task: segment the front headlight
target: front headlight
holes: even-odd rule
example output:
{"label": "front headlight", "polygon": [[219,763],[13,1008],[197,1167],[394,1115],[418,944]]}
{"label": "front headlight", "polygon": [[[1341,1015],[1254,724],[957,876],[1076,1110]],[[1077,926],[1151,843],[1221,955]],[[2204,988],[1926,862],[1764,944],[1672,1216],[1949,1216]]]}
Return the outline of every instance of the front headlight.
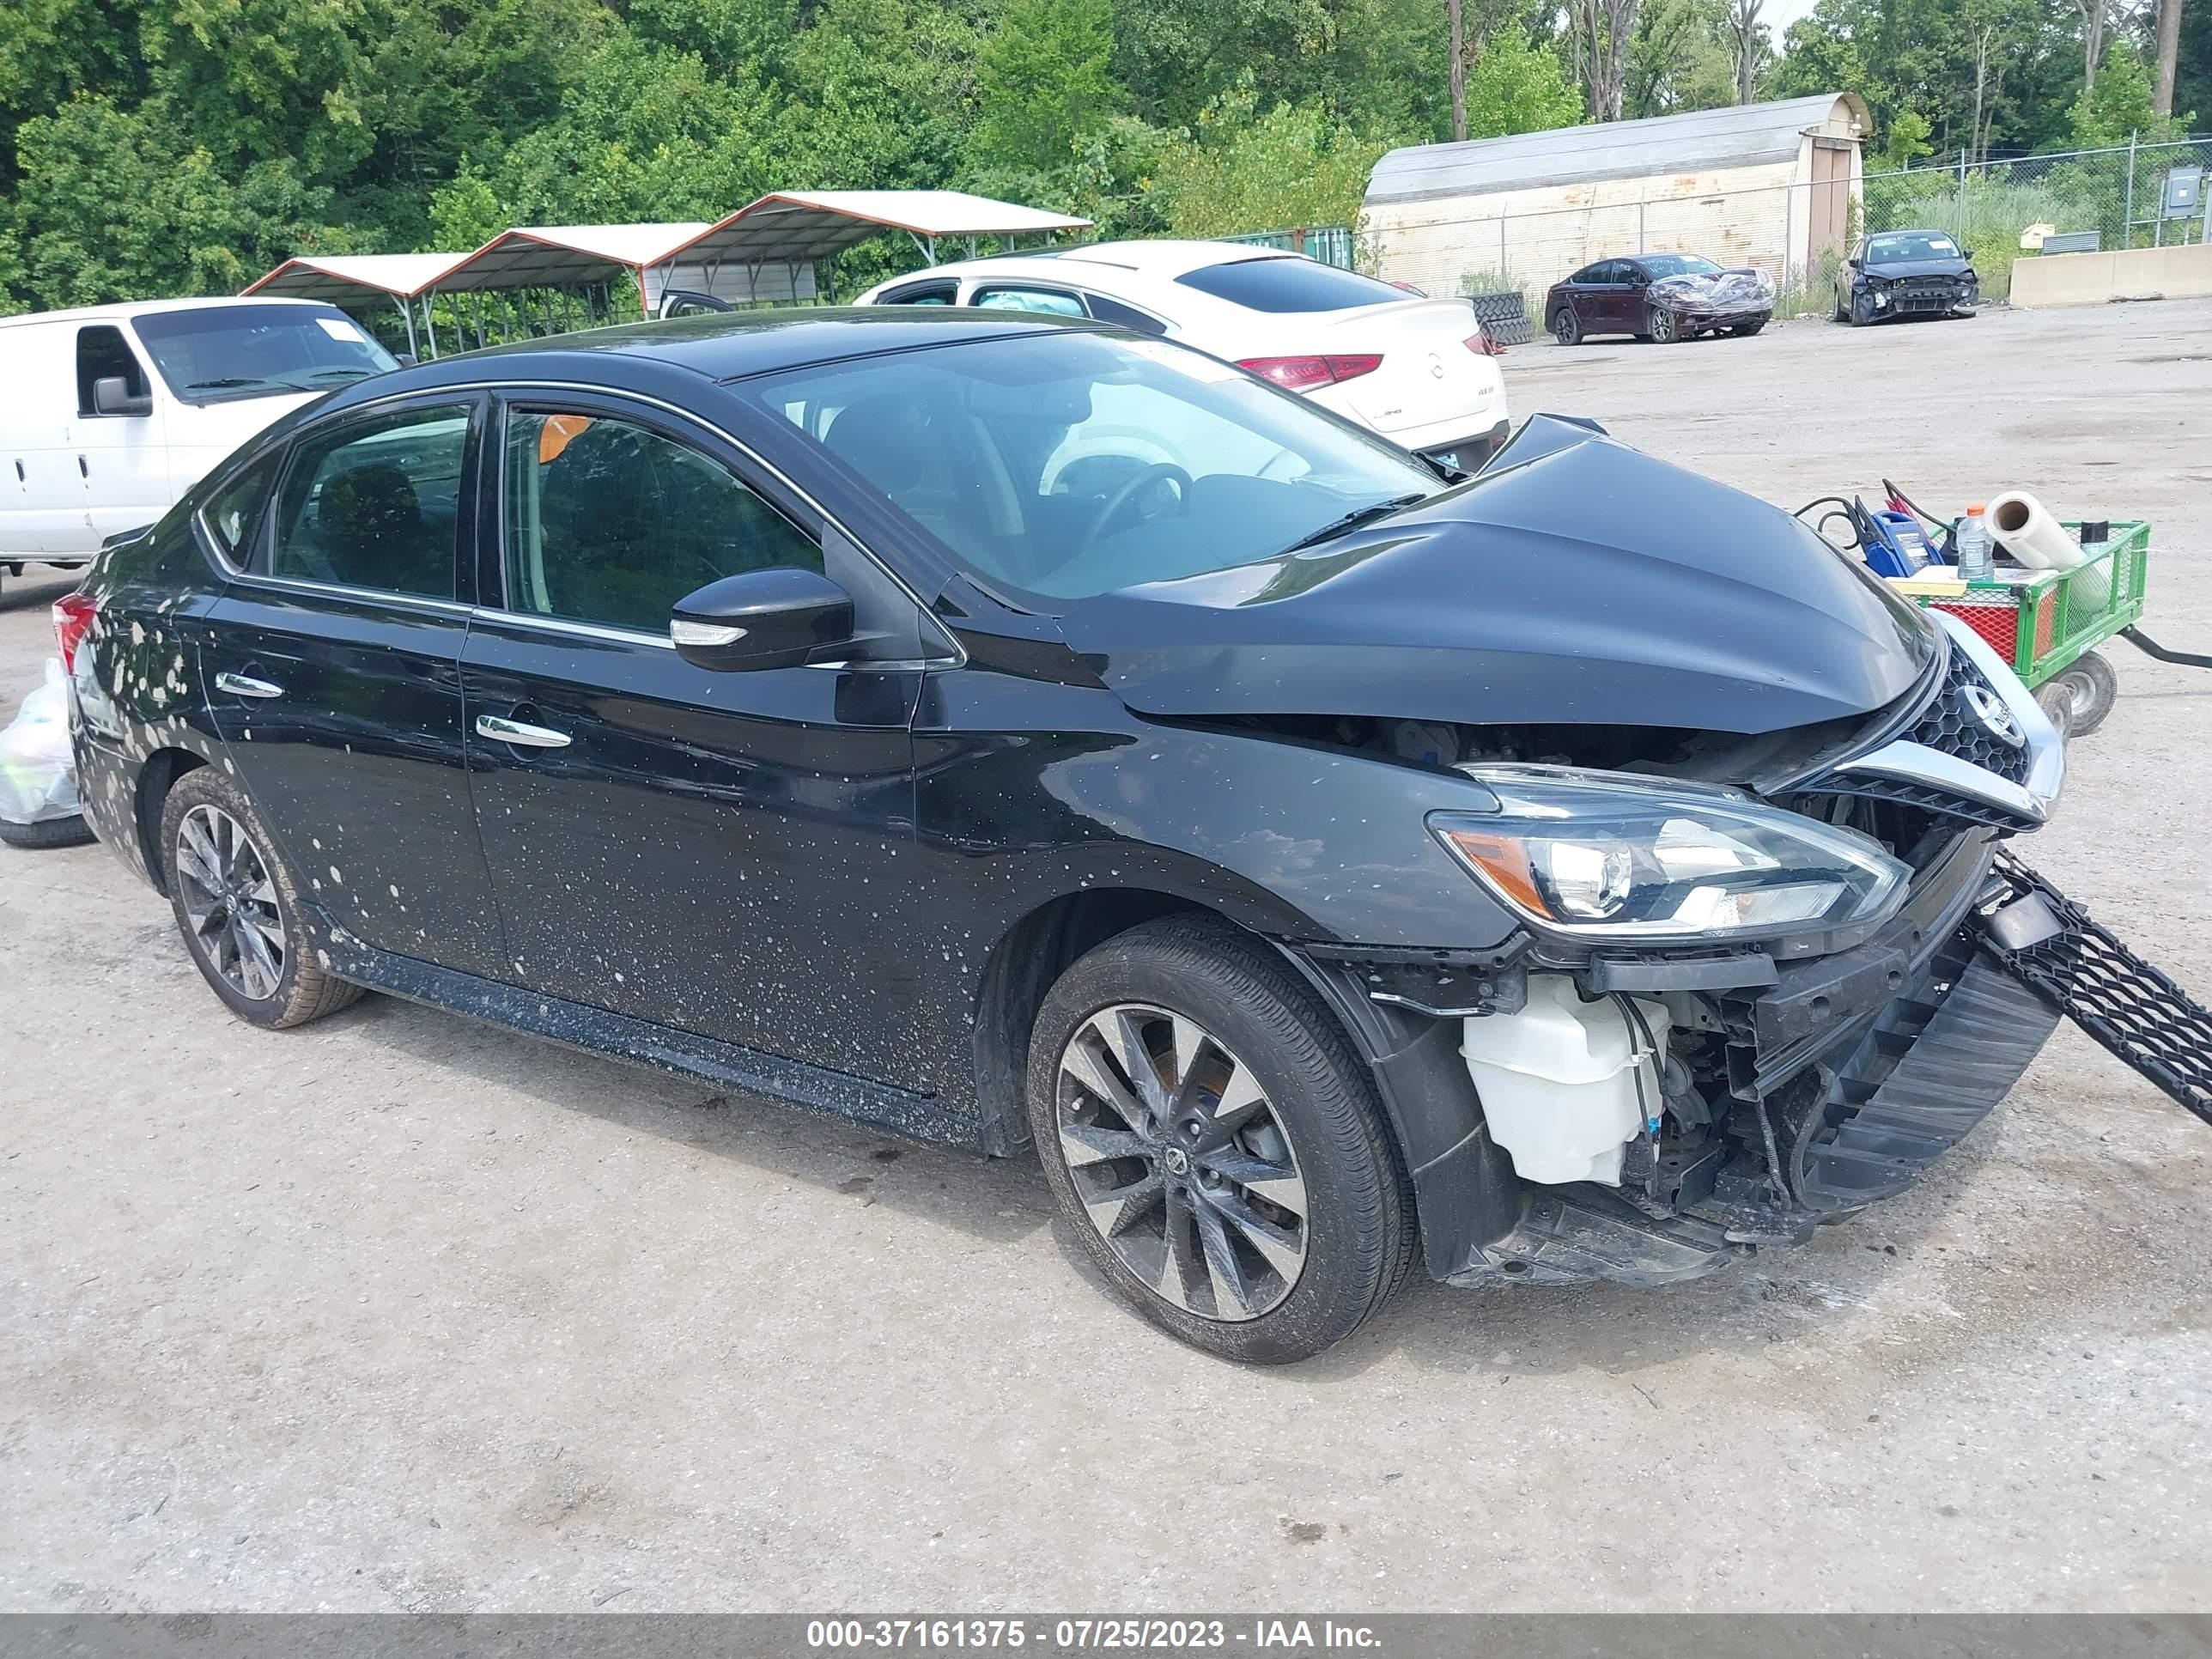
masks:
{"label": "front headlight", "polygon": [[1910,870],[1863,835],[1763,805],[1732,789],[1566,767],[1495,765],[1462,768],[1498,796],[1498,812],[1439,811],[1429,816],[1431,830],[1495,895],[1538,928],[1576,938],[1656,943],[1692,942],[1822,930],[1881,920],[1902,904]]}

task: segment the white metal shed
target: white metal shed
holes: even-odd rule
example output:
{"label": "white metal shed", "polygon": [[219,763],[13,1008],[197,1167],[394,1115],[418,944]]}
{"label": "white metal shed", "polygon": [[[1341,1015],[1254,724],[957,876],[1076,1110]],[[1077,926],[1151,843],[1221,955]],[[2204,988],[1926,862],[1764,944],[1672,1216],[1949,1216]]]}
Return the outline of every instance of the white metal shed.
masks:
{"label": "white metal shed", "polygon": [[1403,148],[1386,154],[1375,168],[1363,207],[1369,259],[1381,276],[1440,294],[1507,288],[1542,289],[1596,258],[1645,252],[1684,252],[1765,269],[1781,283],[1818,266],[1825,252],[1841,258],[1862,177],[1859,148],[1869,125],[1867,106],[1856,94],[1838,93],[1473,141]]}

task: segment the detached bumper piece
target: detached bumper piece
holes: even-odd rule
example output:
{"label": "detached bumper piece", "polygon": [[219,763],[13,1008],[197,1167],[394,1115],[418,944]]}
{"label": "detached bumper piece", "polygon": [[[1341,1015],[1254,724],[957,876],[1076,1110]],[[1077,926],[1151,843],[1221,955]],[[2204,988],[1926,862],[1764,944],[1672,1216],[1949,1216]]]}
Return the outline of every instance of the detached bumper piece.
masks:
{"label": "detached bumper piece", "polygon": [[1849,1112],[1830,1128],[1791,1145],[1790,1176],[1799,1200],[1824,1212],[1851,1211],[1897,1194],[1977,1126],[2026,1070],[2057,1024],[2057,1012],[1989,961],[1971,957],[1937,1005],[1908,999],[1893,1007],[1831,1086],[1830,1099]]}
{"label": "detached bumper piece", "polygon": [[2018,911],[2042,926],[1990,929],[1989,947],[2012,974],[2104,1047],[2201,1119],[2212,1123],[2212,1015],[2160,970],[2145,963],[2039,874],[2007,853],[2000,852],[1993,870],[2010,894],[1999,915]]}

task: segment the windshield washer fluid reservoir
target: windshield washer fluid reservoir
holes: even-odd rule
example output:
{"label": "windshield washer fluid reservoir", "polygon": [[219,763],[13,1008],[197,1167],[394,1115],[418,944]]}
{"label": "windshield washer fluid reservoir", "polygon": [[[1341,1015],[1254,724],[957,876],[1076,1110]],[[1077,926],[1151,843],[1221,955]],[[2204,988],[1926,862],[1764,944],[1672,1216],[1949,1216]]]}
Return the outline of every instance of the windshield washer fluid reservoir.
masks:
{"label": "windshield washer fluid reservoir", "polygon": [[1517,1014],[1472,1017],[1464,1021],[1461,1051],[1480,1095],[1492,1136],[1510,1156],[1517,1175],[1548,1185],[1586,1180],[1618,1187],[1626,1144],[1644,1130],[1646,1101],[1656,1114],[1661,1101],[1658,1066],[1668,1042],[1669,1014],[1664,1003],[1635,998],[1658,1054],[1650,1055],[1619,997],[1584,1003],[1570,976],[1532,974],[1524,1009]]}

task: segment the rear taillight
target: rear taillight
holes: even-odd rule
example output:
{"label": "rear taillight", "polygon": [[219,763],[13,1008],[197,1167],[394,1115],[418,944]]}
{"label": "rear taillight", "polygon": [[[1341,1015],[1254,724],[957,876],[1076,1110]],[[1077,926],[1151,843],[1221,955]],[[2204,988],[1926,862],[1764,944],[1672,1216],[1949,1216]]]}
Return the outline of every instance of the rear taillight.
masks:
{"label": "rear taillight", "polygon": [[1350,380],[1376,372],[1383,360],[1380,355],[1316,356],[1257,358],[1240,361],[1237,366],[1283,388],[1300,392],[1310,392],[1323,386]]}
{"label": "rear taillight", "polygon": [[74,674],[74,657],[98,612],[94,599],[81,592],[70,592],[54,601],[50,610],[64,673]]}
{"label": "rear taillight", "polygon": [[1465,340],[1464,343],[1468,349],[1480,355],[1496,357],[1505,355],[1506,348],[1498,343],[1483,328],[1479,328],[1476,333]]}

